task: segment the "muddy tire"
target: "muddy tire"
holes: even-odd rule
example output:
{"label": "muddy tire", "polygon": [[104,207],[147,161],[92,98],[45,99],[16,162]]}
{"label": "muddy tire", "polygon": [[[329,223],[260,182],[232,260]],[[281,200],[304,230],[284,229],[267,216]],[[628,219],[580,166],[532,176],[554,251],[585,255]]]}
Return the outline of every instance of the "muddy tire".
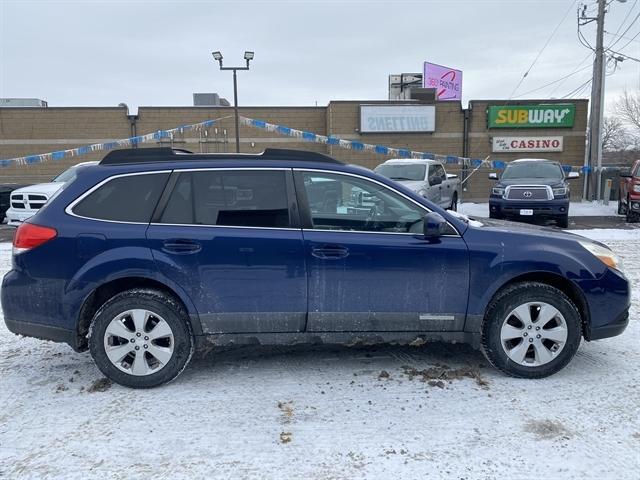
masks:
{"label": "muddy tire", "polygon": [[521,378],[542,378],[552,375],[566,366],[576,353],[581,340],[581,319],[578,309],[562,291],[546,284],[534,282],[522,282],[507,287],[498,293],[488,306],[482,328],[482,351],[490,363],[508,375]]}
{"label": "muddy tire", "polygon": [[172,297],[164,293],[148,289],[133,289],[115,295],[100,308],[94,317],[89,332],[89,346],[91,354],[97,366],[104,375],[119,384],[133,388],[152,388],[168,382],[176,378],[184,369],[193,355],[194,347],[194,339],[188,317],[181,304]]}

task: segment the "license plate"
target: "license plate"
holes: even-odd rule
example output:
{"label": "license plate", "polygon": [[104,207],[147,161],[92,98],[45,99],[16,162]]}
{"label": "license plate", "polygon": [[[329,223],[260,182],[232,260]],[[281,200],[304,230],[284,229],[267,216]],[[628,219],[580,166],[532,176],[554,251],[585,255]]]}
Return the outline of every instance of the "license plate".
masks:
{"label": "license plate", "polygon": [[532,209],[520,209],[520,215],[525,216],[532,216],[534,213]]}

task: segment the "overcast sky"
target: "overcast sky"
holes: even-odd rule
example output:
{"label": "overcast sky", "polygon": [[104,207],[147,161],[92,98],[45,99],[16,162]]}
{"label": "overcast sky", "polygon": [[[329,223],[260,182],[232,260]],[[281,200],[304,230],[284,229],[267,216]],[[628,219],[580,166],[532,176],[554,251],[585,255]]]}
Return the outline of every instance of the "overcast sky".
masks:
{"label": "overcast sky", "polygon": [[[134,112],[137,106],[192,105],[192,92],[216,92],[232,101],[232,73],[219,71],[210,51],[222,50],[226,64],[241,64],[244,50],[256,51],[250,72],[239,72],[240,105],[322,105],[333,99],[387,99],[388,74],[420,71],[425,60],[461,69],[464,73],[463,99],[508,98],[566,12],[570,10],[557,32],[513,97],[518,98],[560,98],[574,91],[592,75],[588,67],[563,81],[521,96],[590,64],[589,50],[579,43],[576,32],[576,0],[530,0],[310,1],[162,1],[120,0],[98,1],[64,1],[0,0],[0,97],[36,97],[48,101],[50,106],[113,106],[125,101]],[[632,0],[623,3],[613,0],[606,18],[606,46],[619,39],[614,49],[624,46],[623,53],[640,59],[640,36],[630,41],[640,30],[640,1]],[[640,63],[627,59],[606,81],[608,103],[625,89],[640,89]],[[588,42],[595,43],[595,24],[583,28]],[[574,92],[584,98],[589,95],[590,87]],[[595,11],[595,0],[588,0],[589,12]],[[610,35],[617,32],[627,39]]]}

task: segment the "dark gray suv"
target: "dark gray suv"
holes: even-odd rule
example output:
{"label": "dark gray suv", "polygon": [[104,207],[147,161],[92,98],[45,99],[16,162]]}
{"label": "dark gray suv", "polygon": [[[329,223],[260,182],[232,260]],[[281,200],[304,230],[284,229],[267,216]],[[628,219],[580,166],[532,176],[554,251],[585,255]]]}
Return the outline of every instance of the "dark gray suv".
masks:
{"label": "dark gray suv", "polygon": [[500,177],[495,173],[489,174],[489,178],[498,181],[492,188],[490,198],[490,218],[503,219],[507,218],[520,220],[543,219],[554,219],[559,227],[566,228],[568,224],[570,189],[567,180],[580,177],[577,172],[570,172],[566,175],[559,162],[543,159],[519,159],[509,163]]}

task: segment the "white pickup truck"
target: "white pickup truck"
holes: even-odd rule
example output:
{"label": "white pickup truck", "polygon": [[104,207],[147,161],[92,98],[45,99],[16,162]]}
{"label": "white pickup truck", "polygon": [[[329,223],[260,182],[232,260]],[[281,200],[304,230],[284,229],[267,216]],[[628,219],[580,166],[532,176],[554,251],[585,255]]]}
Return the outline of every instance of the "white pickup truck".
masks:
{"label": "white pickup truck", "polygon": [[457,204],[460,197],[460,180],[456,174],[447,174],[442,163],[434,160],[406,159],[390,159],[376,167],[373,171],[404,185],[434,203],[446,209],[457,210]]}
{"label": "white pickup truck", "polygon": [[11,192],[10,199],[10,205],[6,213],[7,223],[11,226],[18,226],[26,220],[37,213],[66,183],[74,180],[78,170],[89,165],[94,165],[99,162],[83,162],[73,166],[63,172],[48,183],[37,184],[17,189]]}

